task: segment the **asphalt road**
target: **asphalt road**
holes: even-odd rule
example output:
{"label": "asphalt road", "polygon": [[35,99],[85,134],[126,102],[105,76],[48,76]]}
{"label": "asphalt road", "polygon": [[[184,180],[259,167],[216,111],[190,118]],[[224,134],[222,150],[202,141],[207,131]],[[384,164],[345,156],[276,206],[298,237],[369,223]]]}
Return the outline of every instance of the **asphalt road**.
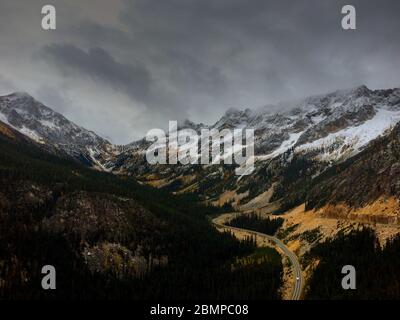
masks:
{"label": "asphalt road", "polygon": [[302,273],[300,264],[297,257],[294,253],[290,251],[282,241],[277,238],[263,233],[257,232],[251,230],[238,228],[224,225],[215,221],[216,219],[212,220],[213,224],[217,227],[234,230],[245,232],[254,235],[267,239],[274,243],[288,258],[292,266],[295,278],[294,288],[292,295],[291,300],[300,300],[302,295],[302,291],[304,286],[304,279]]}

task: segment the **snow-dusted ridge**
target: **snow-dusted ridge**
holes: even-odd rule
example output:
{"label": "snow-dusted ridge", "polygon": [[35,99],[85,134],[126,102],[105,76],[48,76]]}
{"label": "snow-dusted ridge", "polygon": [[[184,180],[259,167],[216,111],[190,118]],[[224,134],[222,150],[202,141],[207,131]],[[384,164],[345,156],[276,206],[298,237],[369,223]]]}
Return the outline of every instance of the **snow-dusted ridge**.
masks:
{"label": "snow-dusted ridge", "polygon": [[45,144],[62,151],[74,158],[76,158],[89,164],[96,165],[103,169],[99,163],[110,157],[113,153],[114,147],[111,143],[92,132],[81,127],[70,121],[60,114],[47,107],[26,93],[18,92],[6,96],[0,97],[0,121],[4,122],[33,140],[41,144]]}
{"label": "snow-dusted ridge", "polygon": [[267,112],[254,111],[247,109],[243,111],[231,110],[224,115],[213,127],[219,128],[232,127],[256,129],[256,160],[268,160],[276,157],[291,149],[295,152],[307,152],[319,150],[318,160],[340,160],[358,153],[371,141],[386,133],[400,120],[400,89],[376,90],[370,90],[365,85],[356,88],[345,90],[339,90],[332,93],[310,97],[299,102],[294,109],[275,114]]}
{"label": "snow-dusted ridge", "polygon": [[[243,110],[229,109],[222,118],[212,125],[196,124],[188,120],[182,123],[179,128],[190,128],[199,131],[203,128],[214,129],[255,129],[255,148],[256,160],[263,161],[275,158],[290,150],[296,153],[313,153],[317,160],[330,161],[342,160],[359,152],[373,140],[389,131],[400,119],[400,89],[371,90],[364,86],[351,89],[336,91],[328,94],[309,97],[297,103],[294,108],[274,114],[267,110]],[[137,165],[137,159],[142,159],[149,144],[144,139],[125,146],[116,146],[92,132],[73,123],[60,114],[45,106],[26,93],[15,93],[0,98],[0,120],[6,123],[37,142],[53,146],[76,158],[82,159],[100,170],[111,171],[125,169]]]}

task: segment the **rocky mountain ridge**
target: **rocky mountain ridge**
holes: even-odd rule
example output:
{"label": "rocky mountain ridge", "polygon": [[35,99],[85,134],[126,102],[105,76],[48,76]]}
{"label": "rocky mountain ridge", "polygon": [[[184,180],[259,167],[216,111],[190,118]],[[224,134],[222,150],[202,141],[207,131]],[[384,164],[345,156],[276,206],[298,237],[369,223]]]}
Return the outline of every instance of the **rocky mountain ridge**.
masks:
{"label": "rocky mountain ridge", "polygon": [[[198,132],[202,129],[255,129],[255,149],[256,169],[250,176],[238,177],[233,174],[234,166],[150,165],[146,162],[145,153],[150,143],[143,139],[124,146],[115,146],[97,135],[74,124],[26,94],[16,93],[0,98],[0,120],[36,141],[62,151],[79,161],[101,170],[133,176],[140,181],[159,187],[165,187],[176,193],[195,192],[215,204],[231,203],[235,205],[243,205],[266,193],[272,202],[278,200],[286,194],[297,194],[289,190],[312,180],[333,165],[341,163],[363,151],[370,143],[380,137],[389,134],[400,119],[400,89],[370,90],[365,85],[347,90],[339,90],[328,94],[309,97],[297,103],[295,108],[273,114],[267,109],[254,110],[246,109],[242,111],[230,109],[213,125],[196,124],[188,120],[180,124],[179,128],[190,128]],[[288,203],[297,201],[293,197]],[[265,204],[265,198],[261,202]]]}

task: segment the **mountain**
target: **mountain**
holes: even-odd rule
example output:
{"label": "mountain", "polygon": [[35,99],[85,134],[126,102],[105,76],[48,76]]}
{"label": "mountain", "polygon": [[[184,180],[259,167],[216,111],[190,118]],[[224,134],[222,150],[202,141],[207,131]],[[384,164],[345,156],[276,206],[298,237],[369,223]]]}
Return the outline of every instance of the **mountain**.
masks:
{"label": "mountain", "polygon": [[[400,197],[400,124],[399,122],[389,134],[379,138],[370,143],[364,150],[355,156],[327,170],[311,183],[309,188],[307,200],[307,209],[320,208],[328,205],[337,205],[343,203],[350,207],[361,208],[376,203],[383,199],[394,201],[380,201],[384,207],[385,217],[374,217],[384,219],[387,223],[400,224],[400,205],[398,200]],[[372,206],[370,211],[375,210]]]}
{"label": "mountain", "polygon": [[[37,143],[6,124],[0,122],[0,256],[2,263],[0,270],[0,298],[5,299],[136,299],[141,301],[151,299],[279,299],[282,282],[283,267],[279,253],[271,248],[259,248],[256,252],[250,243],[235,241],[231,235],[217,233],[203,216],[219,212],[196,205],[194,199],[171,196],[162,191],[138,185],[134,180],[88,168],[45,152],[42,144]],[[399,266],[398,254],[400,238],[395,238],[380,246],[376,235],[369,229],[358,231],[342,232],[334,239],[314,244],[309,254],[302,259],[303,270],[309,274],[315,260],[324,262],[315,264],[317,268],[307,280],[306,298],[317,299],[324,298],[353,297],[336,285],[342,281],[339,271],[346,262],[357,267],[357,272],[363,275],[356,298],[398,298],[399,292],[397,271]],[[400,124],[391,133],[374,141],[356,156],[325,172],[314,185],[314,203],[308,202],[309,207],[322,206],[326,203],[350,199],[346,195],[354,195],[353,199],[364,197],[364,202],[378,197],[382,194],[399,196]],[[41,289],[42,265],[51,263],[57,269],[57,290],[47,291]],[[321,235],[314,229],[300,235],[302,247]],[[375,274],[384,274],[386,277],[374,277],[371,290],[370,270]],[[300,241],[289,233],[285,241]],[[321,284],[330,290],[326,292],[320,289]],[[282,227],[280,237],[288,230]],[[391,215],[388,220],[399,223]],[[343,226],[337,225],[338,230],[343,230]],[[340,196],[336,190],[343,190]],[[386,222],[381,218],[376,222]]]}
{"label": "mountain", "polygon": [[267,109],[255,112],[248,109],[244,111],[228,111],[213,127],[218,129],[229,128],[254,128],[256,132],[256,152],[261,160],[275,157],[292,148],[297,152],[307,152],[314,149],[325,148],[324,153],[320,155],[320,159],[330,159],[337,160],[343,157],[348,157],[357,153],[370,141],[382,134],[400,120],[400,89],[388,90],[369,90],[365,85],[351,90],[341,90],[325,95],[310,97],[298,103],[294,109],[276,114],[270,114]]}
{"label": "mountain", "polygon": [[[282,264],[278,252],[273,249],[257,251],[253,240],[238,241],[231,234],[220,232],[211,225],[206,216],[220,213],[220,209],[201,206],[193,196],[173,196],[165,191],[138,184],[135,180],[90,168],[45,150],[42,144],[28,138],[9,125],[0,122],[0,300],[75,299],[193,300],[198,299],[278,299],[280,295]],[[55,266],[57,274],[57,290],[43,290],[40,284],[43,278],[42,269],[44,265]]]}
{"label": "mountain", "polygon": [[[261,222],[264,214],[280,225],[275,235],[300,256],[307,279],[310,275],[323,279],[318,270],[337,273],[337,266],[326,267],[325,261],[335,262],[340,249],[330,250],[332,246],[340,248],[343,241],[358,248],[364,237],[374,233],[369,242],[379,249],[377,239],[383,243],[398,234],[400,219],[400,93],[400,89],[372,90],[363,86],[307,98],[274,114],[265,109],[255,110],[229,110],[213,125],[196,124],[188,120],[179,124],[179,129],[227,129],[248,128],[255,129],[256,162],[254,173],[238,177],[234,165],[149,165],[144,157],[150,143],[144,139],[119,147],[74,124],[26,94],[17,93],[0,98],[0,259],[13,267],[0,270],[0,293],[0,297],[43,297],[44,293],[36,285],[41,275],[39,267],[51,260],[60,272],[61,289],[56,292],[57,297],[102,297],[103,291],[113,297],[150,297],[182,299],[189,298],[219,297],[252,298],[263,297],[278,298],[282,272],[281,259],[276,252],[266,253],[263,264],[231,264],[254,252],[255,244],[250,239],[239,243],[231,235],[218,233],[205,217],[236,210]],[[375,231],[357,233],[361,225]],[[344,263],[355,253],[345,252]],[[389,249],[388,261],[397,255]],[[28,274],[28,280],[21,281],[20,274]]]}
{"label": "mountain", "polygon": [[[48,145],[67,154],[81,162],[99,169],[125,175],[131,175],[143,183],[165,188],[176,193],[194,192],[208,202],[219,205],[226,203],[245,209],[266,208],[273,201],[275,209],[279,207],[283,210],[304,200],[306,190],[302,187],[334,165],[341,163],[359,154],[374,140],[390,133],[396,123],[400,121],[400,89],[371,90],[365,86],[336,91],[328,94],[309,97],[287,107],[282,105],[282,112],[271,113],[269,108],[254,110],[248,109],[242,110],[230,109],[213,125],[196,124],[188,120],[180,124],[179,129],[190,128],[198,132],[202,129],[255,129],[255,170],[250,176],[235,176],[234,165],[213,166],[173,165],[149,165],[144,154],[151,143],[143,139],[122,147],[114,146],[106,140],[74,124],[26,94],[16,93],[0,98],[0,119],[27,136],[42,144]],[[302,196],[298,190],[303,190]]]}
{"label": "mountain", "polygon": [[[219,204],[230,202],[235,205],[254,204],[254,199],[263,194],[258,205],[264,205],[271,200],[278,200],[286,193],[291,193],[289,188],[299,187],[293,180],[298,178],[298,185],[318,175],[331,166],[344,161],[360,153],[372,141],[389,133],[400,119],[400,89],[370,90],[365,85],[347,90],[340,90],[327,94],[310,97],[296,103],[294,107],[272,115],[269,109],[253,110],[248,109],[242,110],[229,109],[216,124],[200,127],[219,130],[226,129],[247,128],[255,130],[255,142],[256,170],[249,176],[238,177],[233,174],[232,166],[201,166],[179,165],[174,166],[164,165],[150,166],[145,159],[145,152],[149,144],[143,140],[133,145],[117,156],[118,162],[115,166],[115,170],[124,174],[130,174],[147,183],[160,187],[165,187],[175,192],[196,192],[204,195],[204,200]],[[196,128],[192,123],[187,127]],[[289,202],[297,202],[293,198]]]}
{"label": "mountain", "polygon": [[107,169],[102,165],[107,163],[107,161],[116,149],[111,143],[92,132],[85,129],[73,123],[60,114],[45,106],[26,93],[14,93],[9,95],[0,97],[0,121],[9,125],[38,143],[45,145],[55,151],[62,152],[76,160],[87,165],[97,167],[103,169]]}

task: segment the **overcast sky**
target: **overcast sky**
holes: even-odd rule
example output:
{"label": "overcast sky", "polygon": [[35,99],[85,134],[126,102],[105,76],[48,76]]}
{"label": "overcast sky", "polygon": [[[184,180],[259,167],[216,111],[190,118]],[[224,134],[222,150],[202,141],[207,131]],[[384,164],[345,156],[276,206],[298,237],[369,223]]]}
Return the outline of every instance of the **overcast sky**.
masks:
{"label": "overcast sky", "polygon": [[[195,122],[213,123],[229,108],[253,108],[278,102],[365,84],[371,88],[400,87],[400,0],[345,1],[333,0],[152,0],[0,0],[0,95],[16,91],[25,91],[75,122],[117,143],[127,143],[143,136],[151,128],[168,126],[168,120],[181,120],[188,118]],[[357,9],[357,31],[344,31],[341,27],[341,6],[352,3]],[[45,31],[41,29],[41,7],[46,4],[53,4],[57,10],[57,31]]]}

